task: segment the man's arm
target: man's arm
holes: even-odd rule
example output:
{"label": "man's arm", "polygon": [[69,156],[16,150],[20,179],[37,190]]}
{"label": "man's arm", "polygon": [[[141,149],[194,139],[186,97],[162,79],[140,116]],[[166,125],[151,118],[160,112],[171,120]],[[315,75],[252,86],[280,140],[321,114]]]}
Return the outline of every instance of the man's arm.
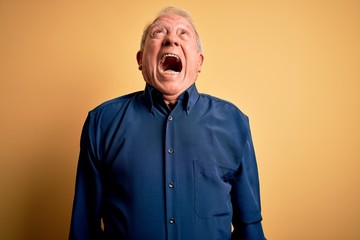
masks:
{"label": "man's arm", "polygon": [[266,239],[264,235],[261,222],[256,222],[258,223],[246,224],[238,225],[236,229],[233,231],[231,240],[262,240]]}
{"label": "man's arm", "polygon": [[89,115],[83,128],[80,144],[80,154],[78,164],[76,180],[75,193],[69,238],[69,240],[97,239],[102,239],[103,232],[101,226],[101,216],[100,214],[101,210],[102,188],[101,177],[99,169],[99,163],[96,156],[95,151],[94,139],[96,139],[92,133],[95,132]]}
{"label": "man's arm", "polygon": [[244,143],[242,149],[241,160],[241,164],[235,177],[232,182],[232,189],[231,194],[233,206],[233,224],[234,230],[232,234],[232,240],[262,240],[266,239],[264,235],[261,222],[262,218],[261,213],[260,195],[258,173],[256,159],[249,125],[247,125],[247,132],[245,135]]}

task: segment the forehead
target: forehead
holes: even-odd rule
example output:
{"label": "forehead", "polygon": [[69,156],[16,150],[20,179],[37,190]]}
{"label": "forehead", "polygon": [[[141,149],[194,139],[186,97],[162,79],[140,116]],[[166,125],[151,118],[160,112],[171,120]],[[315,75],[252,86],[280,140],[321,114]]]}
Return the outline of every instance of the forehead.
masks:
{"label": "forehead", "polygon": [[170,15],[166,15],[158,17],[153,23],[151,27],[159,26],[171,26],[173,27],[180,26],[188,28],[194,31],[194,29],[192,25],[189,20],[182,16],[174,14],[168,14]]}

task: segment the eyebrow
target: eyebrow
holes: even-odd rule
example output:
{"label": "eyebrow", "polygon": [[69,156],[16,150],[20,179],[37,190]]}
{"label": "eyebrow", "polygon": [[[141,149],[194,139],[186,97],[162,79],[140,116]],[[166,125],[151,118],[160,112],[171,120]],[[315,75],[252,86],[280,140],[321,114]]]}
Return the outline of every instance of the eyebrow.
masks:
{"label": "eyebrow", "polygon": [[[151,24],[149,29],[154,29],[152,28],[159,27],[166,28],[165,24],[166,22],[159,20],[157,20],[155,21]],[[194,28],[190,25],[192,24],[189,24],[181,22],[176,24],[177,28],[179,26],[182,28],[186,28],[192,30],[194,32],[196,32]]]}

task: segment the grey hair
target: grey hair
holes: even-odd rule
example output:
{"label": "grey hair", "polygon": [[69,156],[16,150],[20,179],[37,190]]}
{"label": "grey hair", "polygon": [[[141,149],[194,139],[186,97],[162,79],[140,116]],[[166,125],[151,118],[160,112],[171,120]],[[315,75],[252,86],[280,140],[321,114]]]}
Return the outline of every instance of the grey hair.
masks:
{"label": "grey hair", "polygon": [[177,15],[183,17],[187,20],[188,20],[194,30],[196,34],[196,38],[199,52],[202,52],[202,45],[200,39],[200,37],[197,31],[192,17],[190,13],[183,9],[175,7],[168,7],[160,11],[160,12],[152,23],[147,25],[144,30],[142,36],[141,40],[140,49],[142,51],[144,47],[147,36],[152,25],[161,17],[172,14]]}

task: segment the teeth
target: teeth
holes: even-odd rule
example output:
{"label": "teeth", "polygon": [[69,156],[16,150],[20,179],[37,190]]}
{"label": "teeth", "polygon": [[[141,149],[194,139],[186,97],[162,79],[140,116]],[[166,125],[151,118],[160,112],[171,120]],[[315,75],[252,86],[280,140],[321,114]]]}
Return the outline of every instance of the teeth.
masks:
{"label": "teeth", "polygon": [[176,75],[180,73],[182,69],[182,65],[180,57],[178,55],[171,53],[166,53],[161,56],[160,65],[161,70],[164,74],[171,75]]}
{"label": "teeth", "polygon": [[179,56],[177,56],[176,54],[168,53],[167,53],[163,55],[161,59],[161,63],[164,63],[167,56],[168,57],[175,57],[179,63],[180,59]]}

